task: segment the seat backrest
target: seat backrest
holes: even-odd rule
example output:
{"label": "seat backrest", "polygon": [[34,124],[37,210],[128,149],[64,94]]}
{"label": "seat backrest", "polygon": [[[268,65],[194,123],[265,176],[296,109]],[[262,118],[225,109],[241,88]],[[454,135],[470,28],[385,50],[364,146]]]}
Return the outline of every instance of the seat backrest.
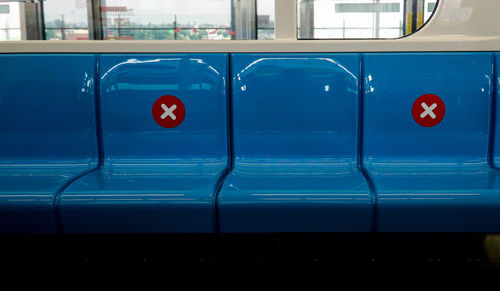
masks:
{"label": "seat backrest", "polygon": [[23,164],[30,165],[49,164],[65,166],[83,166],[96,165],[98,161],[98,151],[96,129],[95,98],[95,77],[96,59],[94,55],[11,55],[1,55],[0,78],[2,84],[0,91],[0,164]]}
{"label": "seat backrest", "polygon": [[234,145],[235,168],[251,165],[290,165],[298,162],[300,166],[326,163],[337,166],[342,165],[351,167],[356,164],[358,116],[358,94],[359,54],[232,54],[231,61],[233,75],[232,96],[233,139]]}
{"label": "seat backrest", "polygon": [[[490,129],[490,115],[492,100],[492,55],[488,53],[373,53],[364,55],[365,90],[364,99],[364,125],[363,148],[364,164],[371,170],[380,170],[399,171],[421,166],[438,168],[477,167],[484,168],[488,167],[488,153]],[[422,103],[416,104],[415,119],[412,113],[414,103],[418,103],[417,99],[426,94],[432,94],[441,98],[445,107],[444,117],[440,123],[431,127],[425,127],[418,124],[416,120],[426,117]],[[430,107],[435,103],[431,102],[424,105]],[[443,109],[435,107],[436,113]]]}
{"label": "seat backrest", "polygon": [[[227,54],[199,54],[147,55],[142,54],[136,57],[129,55],[102,55],[100,61],[101,67],[100,71],[101,81],[100,96],[102,120],[103,148],[106,167],[150,165],[173,166],[179,171],[190,165],[211,164],[218,170],[226,166],[228,159],[228,115],[227,90],[228,58]],[[171,95],[180,99],[184,105],[186,113],[184,121],[175,128],[165,128],[156,123],[152,115],[152,107],[156,100],[164,95]]]}

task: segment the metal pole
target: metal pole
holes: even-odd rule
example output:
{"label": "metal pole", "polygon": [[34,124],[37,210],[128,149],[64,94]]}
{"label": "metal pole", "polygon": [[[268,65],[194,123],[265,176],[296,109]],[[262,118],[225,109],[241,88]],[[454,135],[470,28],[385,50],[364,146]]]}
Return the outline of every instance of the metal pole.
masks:
{"label": "metal pole", "polygon": [[417,19],[418,17],[418,1],[412,1],[412,32],[414,32],[419,28],[418,25]]}
{"label": "metal pole", "polygon": [[174,38],[176,41],[178,37],[177,34],[177,16],[175,13],[174,18]]}
{"label": "metal pole", "polygon": [[[235,26],[236,28],[235,11],[235,1],[237,0],[232,0],[231,3],[231,31],[236,32]],[[236,39],[236,34],[232,34],[231,37],[232,40]]]}
{"label": "metal pole", "polygon": [[343,23],[342,34],[342,38],[345,39],[346,37],[345,33],[346,33],[345,18],[343,18]]}
{"label": "metal pole", "polygon": [[417,0],[417,8],[416,12],[417,16],[417,29],[419,29],[423,26],[424,22],[425,3],[425,1],[423,0]]}
{"label": "metal pole", "polygon": [[403,35],[408,35],[412,33],[414,29],[413,28],[413,0],[405,0],[404,5],[404,22],[405,30],[404,28],[405,34]]}
{"label": "metal pole", "polygon": [[257,0],[253,0],[254,2],[254,25],[253,34],[254,34],[252,39],[258,40],[258,7]]}
{"label": "metal pole", "polygon": [[314,39],[314,1],[304,0],[300,2],[299,12],[300,14],[300,25],[299,38],[304,39]]}
{"label": "metal pole", "polygon": [[61,14],[61,39],[64,40],[66,39],[65,34],[65,27],[64,29],[65,24],[64,20],[64,16],[65,15]]}
{"label": "metal pole", "polygon": [[26,17],[26,7],[24,2],[20,2],[19,4],[20,14],[21,32],[21,40],[28,40],[27,36],[28,36]]}
{"label": "metal pole", "polygon": [[[375,19],[374,32],[374,36],[375,38],[379,38],[380,36],[380,10],[378,9],[378,5],[376,5],[377,8],[375,14]],[[380,3],[380,0],[374,0],[375,3],[378,4]]]}
{"label": "metal pole", "polygon": [[118,39],[122,38],[121,37],[121,16],[118,12],[118,19],[117,17],[118,23],[117,21],[118,26],[117,27]]}
{"label": "metal pole", "polygon": [[42,40],[46,40],[45,20],[44,15],[44,5],[43,0],[40,0],[37,4],[36,2],[38,14],[37,20],[38,22],[39,34],[39,39]]}
{"label": "metal pole", "polygon": [[89,39],[98,40],[102,40],[104,36],[103,35],[103,25],[101,11],[101,0],[87,0],[87,11],[88,21],[89,35]]}
{"label": "metal pole", "polygon": [[232,4],[232,21],[233,25],[232,26],[235,33],[235,39],[249,40],[250,39],[256,39],[257,34],[256,30],[257,26],[256,13],[256,0],[233,0]]}

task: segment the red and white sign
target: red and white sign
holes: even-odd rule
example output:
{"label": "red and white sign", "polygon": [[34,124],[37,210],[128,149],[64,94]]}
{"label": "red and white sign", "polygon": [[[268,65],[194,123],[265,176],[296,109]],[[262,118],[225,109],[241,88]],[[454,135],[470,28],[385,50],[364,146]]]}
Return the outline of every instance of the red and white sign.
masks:
{"label": "red and white sign", "polygon": [[420,125],[424,127],[433,127],[437,125],[442,121],[444,117],[446,112],[446,108],[444,103],[442,99],[436,95],[430,94],[426,94],[419,97],[414,103],[412,109],[412,115],[415,121]]}
{"label": "red and white sign", "polygon": [[157,124],[165,128],[174,128],[180,125],[184,121],[186,112],[185,107],[181,100],[174,96],[170,95],[166,95],[157,99],[153,105],[152,109],[152,113],[153,117]]}

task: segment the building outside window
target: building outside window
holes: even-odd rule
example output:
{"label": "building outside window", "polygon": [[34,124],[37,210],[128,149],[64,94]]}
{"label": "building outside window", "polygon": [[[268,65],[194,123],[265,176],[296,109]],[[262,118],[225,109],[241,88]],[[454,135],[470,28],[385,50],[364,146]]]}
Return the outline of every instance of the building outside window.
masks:
{"label": "building outside window", "polygon": [[46,40],[89,40],[89,33],[87,11],[87,0],[73,0],[69,1],[55,0],[44,0],[43,5],[44,21]]}
{"label": "building outside window", "polygon": [[20,6],[18,2],[0,2],[0,41],[13,41],[22,39],[21,31]]}
{"label": "building outside window", "polygon": [[102,40],[220,40],[243,39],[274,39],[274,0],[145,0],[141,1],[133,0],[94,0],[94,5],[98,5],[98,11],[100,15],[89,16],[89,12],[92,8],[87,6],[87,0],[43,0],[43,10],[46,39],[51,40],[79,40],[92,39],[94,35],[90,32],[88,21],[92,21],[91,26],[102,28]]}
{"label": "building outside window", "polygon": [[412,33],[424,25],[434,11],[438,0],[298,0],[298,33],[299,39],[361,39],[398,38]]}
{"label": "building outside window", "polygon": [[[130,40],[236,40],[275,39],[275,0],[88,0],[19,0],[17,1],[0,1],[0,40],[105,40],[109,41]],[[438,0],[297,0],[297,39],[357,39],[396,38],[411,34],[421,27],[429,20],[437,6]]]}

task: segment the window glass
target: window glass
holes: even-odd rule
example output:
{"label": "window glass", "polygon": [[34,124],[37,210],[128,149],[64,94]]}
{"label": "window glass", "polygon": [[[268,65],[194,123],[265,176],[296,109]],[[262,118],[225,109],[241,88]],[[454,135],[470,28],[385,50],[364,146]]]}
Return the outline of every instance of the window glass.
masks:
{"label": "window glass", "polygon": [[433,1],[427,0],[298,0],[298,39],[362,39],[385,38],[396,38],[411,34],[422,26],[431,16],[437,4],[437,0]]}
{"label": "window glass", "polygon": [[0,0],[0,40],[107,40],[111,41],[118,40],[217,40],[274,39],[274,10],[275,0],[87,0],[28,0],[6,1]]}
{"label": "window glass", "polygon": [[437,5],[437,0],[425,0],[424,15],[424,22],[426,22],[429,20],[433,13]]}
{"label": "window glass", "polygon": [[100,5],[103,34],[103,39],[108,40],[220,40],[243,39],[274,39],[274,0],[145,0],[141,1],[131,0],[100,0]]}
{"label": "window glass", "polygon": [[101,5],[104,39],[113,40],[174,40],[231,39],[231,2],[227,0],[210,0],[206,1],[194,0],[147,0],[143,1],[129,0],[102,0]]}
{"label": "window glass", "polygon": [[274,0],[257,0],[257,29],[258,39],[262,39],[267,40],[275,38],[275,31],[274,27],[275,19],[275,5]]}
{"label": "window glass", "polygon": [[19,2],[0,2],[0,41],[17,40],[21,40],[21,22],[19,8]]}
{"label": "window glass", "polygon": [[43,3],[43,16],[45,28],[45,38],[48,40],[89,40],[89,33],[87,7],[87,0],[74,0],[70,1],[58,0],[45,0]]}

